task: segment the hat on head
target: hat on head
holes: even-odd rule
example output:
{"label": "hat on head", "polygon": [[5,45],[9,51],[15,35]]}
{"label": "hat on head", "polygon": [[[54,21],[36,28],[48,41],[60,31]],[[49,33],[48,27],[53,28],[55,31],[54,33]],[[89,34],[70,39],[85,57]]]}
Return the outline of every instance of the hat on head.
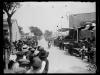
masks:
{"label": "hat on head", "polygon": [[27,48],[28,46],[27,45],[23,45],[23,48]]}
{"label": "hat on head", "polygon": [[47,58],[49,54],[49,52],[43,51],[41,51],[39,55],[40,58],[43,59]]}
{"label": "hat on head", "polygon": [[29,64],[30,61],[27,59],[19,59],[18,61],[24,64]]}
{"label": "hat on head", "polygon": [[34,49],[37,49],[37,46],[34,46]]}
{"label": "hat on head", "polygon": [[40,51],[44,50],[44,48],[40,46],[39,48],[39,52]]}
{"label": "hat on head", "polygon": [[30,51],[35,51],[35,49],[33,48],[31,48]]}
{"label": "hat on head", "polygon": [[27,52],[29,47],[26,45],[25,44],[22,48],[22,52]]}
{"label": "hat on head", "polygon": [[15,54],[17,55],[23,55],[23,52],[20,52],[20,51]]}
{"label": "hat on head", "polygon": [[31,50],[33,48],[29,47],[28,50]]}
{"label": "hat on head", "polygon": [[16,54],[20,51],[13,51],[12,54]]}
{"label": "hat on head", "polygon": [[33,65],[32,63],[33,68],[36,67],[36,68],[40,68],[42,63],[41,59],[38,57],[34,57],[33,60]]}
{"label": "hat on head", "polygon": [[28,52],[28,49],[23,49],[22,52]]}

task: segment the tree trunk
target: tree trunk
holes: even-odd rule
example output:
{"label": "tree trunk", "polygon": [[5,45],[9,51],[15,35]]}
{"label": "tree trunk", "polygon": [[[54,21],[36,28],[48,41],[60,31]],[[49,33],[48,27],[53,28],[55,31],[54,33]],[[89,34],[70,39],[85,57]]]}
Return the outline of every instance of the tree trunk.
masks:
{"label": "tree trunk", "polygon": [[5,53],[5,65],[7,71],[8,69],[8,53],[6,48]]}
{"label": "tree trunk", "polygon": [[10,43],[12,43],[12,28],[11,17],[8,17],[7,20],[9,27],[10,39]]}
{"label": "tree trunk", "polygon": [[[6,65],[5,63],[6,67],[6,70],[8,70],[8,66],[9,60],[10,51],[12,50],[12,25],[11,20],[11,16],[8,16],[7,20],[9,27],[10,40],[10,49],[4,50],[6,51],[5,54],[6,60],[5,58],[6,61]],[[8,50],[9,50],[9,51],[8,52]],[[9,54],[8,55],[8,53],[9,53]]]}

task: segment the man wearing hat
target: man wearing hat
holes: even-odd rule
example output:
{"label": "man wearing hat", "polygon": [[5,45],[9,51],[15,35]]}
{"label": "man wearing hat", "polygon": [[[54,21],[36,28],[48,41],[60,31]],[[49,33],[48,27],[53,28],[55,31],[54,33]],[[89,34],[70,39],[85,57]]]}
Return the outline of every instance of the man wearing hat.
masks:
{"label": "man wearing hat", "polygon": [[23,54],[28,51],[26,51],[25,49],[25,51],[17,53],[17,56],[19,56],[19,58],[17,58],[17,60],[14,64],[12,68],[15,73],[25,73],[27,70],[28,69],[30,68],[30,64],[29,66],[30,61],[25,57],[27,56]]}
{"label": "man wearing hat", "polygon": [[38,57],[38,55],[40,51],[39,51],[38,47],[36,47],[34,53],[34,55],[37,55]]}
{"label": "man wearing hat", "polygon": [[45,60],[48,56],[48,54],[45,50],[41,50],[38,55],[40,56],[38,57],[42,60]]}
{"label": "man wearing hat", "polygon": [[46,63],[42,61],[39,57],[34,57],[33,60],[32,64],[31,69],[30,69],[25,73],[42,73],[45,67]]}
{"label": "man wearing hat", "polygon": [[34,56],[35,49],[34,48],[30,48],[28,52],[26,52],[26,58],[30,60],[31,59],[29,58]]}
{"label": "man wearing hat", "polygon": [[[37,53],[37,55],[35,57],[31,58],[31,65],[32,65],[31,69],[26,72],[27,73],[43,73],[45,69],[47,73],[48,69],[48,65],[49,65],[47,60],[48,54],[49,53],[45,51],[44,48],[40,47],[42,48],[39,48],[39,53]],[[38,50],[37,49],[37,51],[38,51]]]}
{"label": "man wearing hat", "polygon": [[13,65],[16,61],[17,57],[16,52],[14,52],[10,55],[9,59],[8,68],[11,69]]}
{"label": "man wearing hat", "polygon": [[[43,69],[43,73],[47,73],[48,71],[49,62],[47,58],[49,54],[49,52],[47,52],[43,49],[42,48],[38,55],[40,59],[41,59],[43,63],[41,64],[43,64],[42,67],[41,72]],[[44,65],[45,65],[45,66],[44,67]]]}
{"label": "man wearing hat", "polygon": [[17,62],[15,63],[14,64],[12,68],[12,71],[15,73],[23,73],[27,70],[25,68],[21,67],[19,67],[19,63]]}
{"label": "man wearing hat", "polygon": [[22,51],[24,58],[25,56],[30,54],[29,47],[26,45],[25,44],[22,48]]}
{"label": "man wearing hat", "polygon": [[27,45],[23,45],[22,50],[23,52],[27,52],[29,48]]}
{"label": "man wearing hat", "polygon": [[28,65],[30,61],[24,58],[23,59],[19,59],[16,63],[15,62],[12,68],[13,72],[16,73],[25,73],[30,66],[28,66]]}
{"label": "man wearing hat", "polygon": [[20,51],[16,53],[17,57],[16,61],[20,61],[19,60],[24,58],[25,59],[26,59],[26,55],[28,51],[28,47],[29,46],[25,45],[22,47],[22,51]]}

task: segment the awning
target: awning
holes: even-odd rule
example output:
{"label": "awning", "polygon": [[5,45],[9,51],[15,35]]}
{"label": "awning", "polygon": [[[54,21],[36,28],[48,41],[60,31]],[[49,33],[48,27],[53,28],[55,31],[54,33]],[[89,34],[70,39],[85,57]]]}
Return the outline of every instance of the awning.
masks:
{"label": "awning", "polygon": [[62,28],[57,31],[61,32],[65,32],[70,30],[74,28]]}

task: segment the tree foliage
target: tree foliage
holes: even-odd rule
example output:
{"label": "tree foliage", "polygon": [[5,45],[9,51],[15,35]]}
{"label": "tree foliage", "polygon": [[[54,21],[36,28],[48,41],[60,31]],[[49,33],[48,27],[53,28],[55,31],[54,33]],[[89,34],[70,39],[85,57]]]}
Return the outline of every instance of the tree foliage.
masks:
{"label": "tree foliage", "polygon": [[23,29],[21,26],[18,26],[20,34],[23,35],[24,34]]}
{"label": "tree foliage", "polygon": [[46,30],[44,34],[44,35],[48,37],[52,35],[52,32],[48,30]]}
{"label": "tree foliage", "polygon": [[34,33],[35,36],[42,36],[43,34],[41,30],[37,27],[30,26],[32,27],[29,28],[32,33]]}
{"label": "tree foliage", "polygon": [[52,32],[48,30],[46,30],[44,34],[44,36],[46,40],[50,40],[52,35]]}
{"label": "tree foliage", "polygon": [[7,14],[8,15],[12,16],[16,11],[18,7],[19,8],[20,7],[20,3],[18,2],[3,2],[3,12],[4,10]]}
{"label": "tree foliage", "polygon": [[[3,14],[5,14],[6,12],[7,16],[7,20],[9,28],[10,34],[10,44],[11,42],[10,47],[10,51],[13,50],[12,47],[11,43],[12,45],[12,24],[11,19],[12,15],[16,12],[17,8],[21,5],[20,4],[19,2],[3,2]],[[8,69],[8,62],[7,60],[6,63],[6,69]],[[7,55],[7,51],[6,53],[6,57],[10,57],[8,56]],[[8,58],[6,59],[8,60]]]}
{"label": "tree foliage", "polygon": [[20,6],[20,3],[18,2],[3,2],[3,12],[7,14],[7,21],[9,26],[10,34],[10,42],[12,42],[12,24],[11,19],[12,15],[16,12],[17,8],[21,7]]}
{"label": "tree foliage", "polygon": [[11,19],[12,15],[16,12],[17,8],[21,7],[20,6],[20,3],[18,2],[3,2],[3,12],[7,14],[7,21],[9,26],[10,34],[10,42],[12,42],[12,24]]}

